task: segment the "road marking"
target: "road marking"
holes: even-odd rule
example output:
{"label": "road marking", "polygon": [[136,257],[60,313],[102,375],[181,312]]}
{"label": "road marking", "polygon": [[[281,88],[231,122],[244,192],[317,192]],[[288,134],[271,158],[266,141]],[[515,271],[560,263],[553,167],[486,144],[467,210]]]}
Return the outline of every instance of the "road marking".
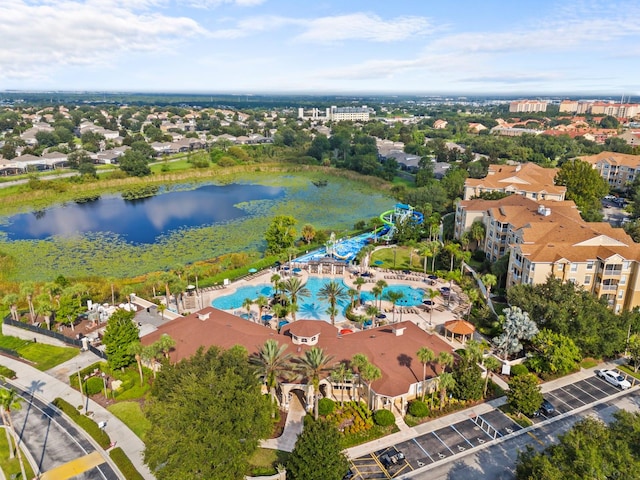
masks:
{"label": "road marking", "polygon": [[[588,404],[584,401],[570,392],[564,389],[566,388],[564,387],[559,388],[564,392],[581,402],[584,405]],[[575,407],[574,407],[572,408],[577,408]]]}
{"label": "road marking", "polygon": [[105,462],[105,460],[98,451],[92,453],[76,459],[49,470],[40,475],[39,480],[66,480],[72,478],[97,466]]}
{"label": "road marking", "polygon": [[434,432],[430,432],[450,451],[450,452],[453,456],[455,454],[447,444],[437,435],[435,431]]}
{"label": "road marking", "polygon": [[423,451],[432,462],[434,462],[434,460],[426,450],[417,442],[416,438],[413,438],[414,443]]}
{"label": "road marking", "polygon": [[392,478],[389,473],[379,460],[377,456],[378,455],[376,455],[372,453],[371,455],[374,459],[380,468],[382,472],[386,477],[387,479],[391,479]]}
{"label": "road marking", "polygon": [[457,433],[473,448],[474,446],[464,435],[455,428],[455,425],[451,425],[451,428]]}
{"label": "road marking", "polygon": [[533,432],[529,431],[528,434],[529,435],[537,442],[541,445],[544,446],[546,446],[546,444],[539,439]]}

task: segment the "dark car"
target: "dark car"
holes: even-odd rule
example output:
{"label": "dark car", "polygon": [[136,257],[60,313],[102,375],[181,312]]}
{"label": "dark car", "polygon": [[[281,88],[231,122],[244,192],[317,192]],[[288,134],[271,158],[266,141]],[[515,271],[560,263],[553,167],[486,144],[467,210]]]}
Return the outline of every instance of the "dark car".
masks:
{"label": "dark car", "polygon": [[555,411],[554,407],[548,400],[544,399],[541,406],[538,411],[537,410],[534,414],[536,417],[540,415],[548,416],[552,415]]}
{"label": "dark car", "polygon": [[405,457],[403,453],[399,451],[394,454],[388,454],[388,453],[381,456],[380,459],[381,463],[386,467],[387,467],[393,464],[396,464],[401,461],[405,459]]}
{"label": "dark car", "polygon": [[344,475],[342,480],[351,480],[354,476],[354,474],[352,470],[350,468]]}

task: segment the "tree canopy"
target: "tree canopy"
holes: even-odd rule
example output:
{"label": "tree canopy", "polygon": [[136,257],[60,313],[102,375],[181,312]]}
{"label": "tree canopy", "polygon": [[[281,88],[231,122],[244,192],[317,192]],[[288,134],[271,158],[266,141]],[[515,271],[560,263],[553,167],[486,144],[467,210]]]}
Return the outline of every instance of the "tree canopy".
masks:
{"label": "tree canopy", "polygon": [[340,446],[340,435],[336,427],[330,422],[323,420],[307,421],[302,433],[298,438],[287,464],[288,475],[294,480],[341,480],[348,469],[348,462]]}
{"label": "tree canopy", "polygon": [[109,364],[114,368],[122,368],[127,366],[134,362],[135,358],[134,354],[130,351],[130,344],[138,341],[139,335],[139,331],[138,327],[133,320],[136,312],[121,309],[117,309],[108,320],[103,339]]}
{"label": "tree canopy", "polygon": [[265,239],[267,243],[267,249],[270,253],[277,254],[281,253],[293,246],[297,236],[296,231],[294,227],[297,222],[292,216],[280,215],[275,217],[274,217],[265,233]]}
{"label": "tree canopy", "polygon": [[241,347],[234,347],[225,351],[213,347],[205,352],[201,349],[191,358],[174,365],[165,365],[154,382],[146,415],[152,425],[146,436],[145,460],[158,480],[203,479],[235,480],[244,476],[248,459],[258,447],[259,439],[267,437],[272,427],[271,414],[271,403],[268,396],[261,394],[260,382],[249,362],[247,352]]}
{"label": "tree canopy", "polygon": [[583,218],[588,221],[600,220],[601,199],[609,192],[609,187],[607,183],[600,175],[589,163],[579,160],[572,160],[564,163],[559,170],[556,176],[556,183],[567,187],[566,198],[575,202]]}

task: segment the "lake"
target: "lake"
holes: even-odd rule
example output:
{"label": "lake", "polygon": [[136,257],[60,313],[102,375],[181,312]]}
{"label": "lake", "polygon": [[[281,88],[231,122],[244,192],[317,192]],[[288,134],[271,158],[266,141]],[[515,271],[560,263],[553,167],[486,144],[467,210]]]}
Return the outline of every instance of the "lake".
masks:
{"label": "lake", "polygon": [[107,233],[114,234],[129,242],[136,244],[148,244],[155,243],[159,237],[180,229],[205,226],[226,222],[248,216],[247,212],[235,206],[247,202],[282,199],[284,195],[284,188],[251,184],[232,184],[230,185],[206,185],[192,190],[174,191],[136,200],[125,200],[120,196],[108,196],[92,201],[81,203],[70,202],[43,210],[15,215],[6,219],[6,224],[0,226],[0,232],[4,232],[9,240],[41,240],[53,237],[69,237],[78,235]]}

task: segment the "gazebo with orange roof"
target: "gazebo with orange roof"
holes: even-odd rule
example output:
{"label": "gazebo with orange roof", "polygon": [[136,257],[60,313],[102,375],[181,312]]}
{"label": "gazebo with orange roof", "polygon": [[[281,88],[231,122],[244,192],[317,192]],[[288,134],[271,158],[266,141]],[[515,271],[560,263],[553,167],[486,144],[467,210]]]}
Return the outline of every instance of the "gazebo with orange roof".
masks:
{"label": "gazebo with orange roof", "polygon": [[464,320],[458,319],[454,319],[444,323],[445,333],[445,338],[447,332],[451,333],[451,337],[452,341],[456,339],[456,336],[462,336],[461,342],[464,343],[467,341],[468,336],[470,340],[475,331],[475,327],[470,323]]}

